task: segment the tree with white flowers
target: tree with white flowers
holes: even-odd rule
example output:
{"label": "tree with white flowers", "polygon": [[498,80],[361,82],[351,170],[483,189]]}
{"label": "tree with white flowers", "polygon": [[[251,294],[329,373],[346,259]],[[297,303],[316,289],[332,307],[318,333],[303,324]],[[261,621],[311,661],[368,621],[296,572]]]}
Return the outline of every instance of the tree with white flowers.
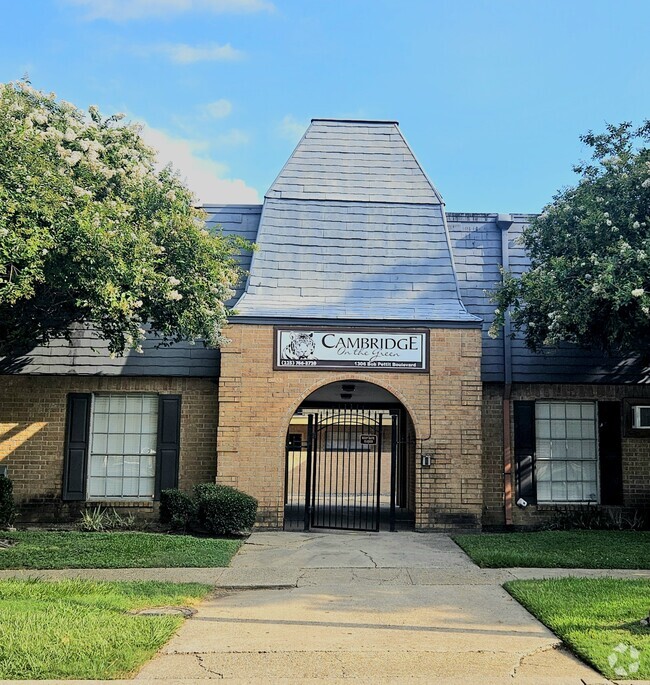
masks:
{"label": "tree with white flowers", "polygon": [[519,278],[505,272],[503,284],[492,294],[498,309],[491,333],[496,336],[509,311],[514,330],[521,330],[528,346],[535,350],[565,342],[618,353],[650,351],[650,121],[636,129],[628,122],[615,126],[610,124],[604,134],[587,133],[580,139],[592,149],[592,161],[573,168],[581,176],[577,186],[561,190],[524,231],[521,240],[531,258],[531,268]]}
{"label": "tree with white flowers", "polygon": [[28,81],[0,84],[0,356],[12,357],[56,337],[67,336],[74,325],[89,324],[107,342],[111,353],[122,354],[129,348],[138,349],[147,329],[158,334],[165,345],[176,341],[202,339],[210,346],[220,346],[228,312],[224,304],[241,275],[235,256],[244,242],[207,231],[192,194],[170,167],[156,171],[154,151],[143,143],[138,126],[121,122],[121,114],[104,118],[94,106],[86,113],[66,102],[32,88]]}

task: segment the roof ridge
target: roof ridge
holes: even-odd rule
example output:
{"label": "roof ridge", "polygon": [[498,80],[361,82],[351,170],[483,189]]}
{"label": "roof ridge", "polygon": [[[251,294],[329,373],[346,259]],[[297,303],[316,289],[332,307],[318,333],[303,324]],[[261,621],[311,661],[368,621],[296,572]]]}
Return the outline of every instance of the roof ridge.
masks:
{"label": "roof ridge", "polygon": [[395,120],[385,120],[363,119],[355,119],[333,118],[312,118],[310,123],[323,122],[350,123],[371,124],[384,125],[388,124],[395,125],[399,125],[399,122]]}

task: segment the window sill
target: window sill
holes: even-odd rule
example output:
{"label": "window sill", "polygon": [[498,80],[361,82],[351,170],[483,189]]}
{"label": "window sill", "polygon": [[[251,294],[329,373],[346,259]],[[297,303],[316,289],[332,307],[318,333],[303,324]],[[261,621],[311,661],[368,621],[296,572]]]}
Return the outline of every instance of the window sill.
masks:
{"label": "window sill", "polygon": [[153,509],[155,504],[154,500],[128,500],[118,499],[114,500],[104,499],[89,499],[84,503],[88,506],[104,506],[110,508],[130,508]]}

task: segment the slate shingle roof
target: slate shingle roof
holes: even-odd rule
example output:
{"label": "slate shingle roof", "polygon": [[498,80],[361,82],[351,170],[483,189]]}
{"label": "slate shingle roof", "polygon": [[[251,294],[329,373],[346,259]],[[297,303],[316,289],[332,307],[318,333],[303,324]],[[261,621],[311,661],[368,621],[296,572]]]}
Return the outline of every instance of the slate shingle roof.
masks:
{"label": "slate shingle roof", "polygon": [[254,254],[246,292],[235,306],[239,317],[434,322],[477,324],[480,320],[466,311],[458,291],[441,197],[420,167],[394,122],[363,122],[314,120],[265,198],[257,240],[259,250]]}

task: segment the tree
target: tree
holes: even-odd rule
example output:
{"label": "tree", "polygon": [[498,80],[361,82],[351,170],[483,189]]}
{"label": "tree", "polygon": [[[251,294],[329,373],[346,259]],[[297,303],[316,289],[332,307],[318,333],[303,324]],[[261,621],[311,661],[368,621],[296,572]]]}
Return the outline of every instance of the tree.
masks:
{"label": "tree", "polygon": [[235,256],[246,245],[240,240],[210,233],[204,228],[204,214],[193,207],[193,196],[171,167],[156,172],[154,151],[143,143],[138,126],[121,123],[122,114],[104,118],[94,106],[86,114],[70,104],[36,90],[26,81],[0,85],[0,356],[12,357],[58,336],[69,337],[70,328],[81,323],[90,325],[107,341],[110,353],[121,354],[129,348],[138,349],[147,329],[159,335],[163,344],[200,338],[213,347],[223,343],[221,334],[228,312],[224,304],[241,275]]}
{"label": "tree", "polygon": [[519,278],[505,272],[503,282],[492,295],[498,307],[491,334],[495,336],[504,323],[506,312],[510,312],[513,330],[522,330],[527,345],[534,350],[564,342],[614,353],[650,350],[650,146],[650,121],[636,129],[627,121],[617,126],[609,125],[605,133],[597,135],[591,132],[580,138],[592,151],[592,161],[573,168],[581,176],[576,186],[561,190],[523,232],[521,240],[530,255],[531,268]]}

